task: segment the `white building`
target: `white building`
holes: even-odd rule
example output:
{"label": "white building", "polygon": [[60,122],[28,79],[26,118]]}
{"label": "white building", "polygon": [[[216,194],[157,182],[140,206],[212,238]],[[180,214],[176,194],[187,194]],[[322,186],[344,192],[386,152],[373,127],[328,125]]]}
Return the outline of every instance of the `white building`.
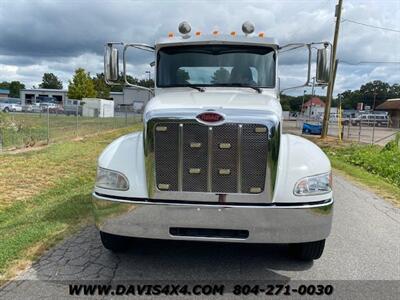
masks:
{"label": "white building", "polygon": [[144,90],[127,87],[125,87],[122,92],[110,92],[110,99],[114,100],[115,106],[116,110],[117,109],[123,106],[130,106],[133,108],[138,108],[139,106],[143,106],[151,97],[150,93],[148,91]]}
{"label": "white building", "polygon": [[89,117],[98,117],[103,118],[114,117],[114,101],[110,100],[101,99],[95,98],[83,98],[82,101],[84,104],[82,110],[82,116]]}

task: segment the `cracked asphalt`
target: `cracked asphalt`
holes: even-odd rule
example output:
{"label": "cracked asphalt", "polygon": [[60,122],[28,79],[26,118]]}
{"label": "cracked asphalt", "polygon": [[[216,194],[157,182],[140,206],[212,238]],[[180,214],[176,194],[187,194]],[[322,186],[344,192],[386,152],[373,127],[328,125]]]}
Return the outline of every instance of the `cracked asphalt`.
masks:
{"label": "cracked asphalt", "polygon": [[69,298],[66,281],[81,283],[88,280],[100,280],[104,282],[114,282],[120,280],[132,282],[183,280],[204,281],[232,281],[240,282],[256,280],[278,280],[287,282],[301,280],[324,280],[325,284],[329,283],[340,285],[350,282],[355,284],[361,280],[370,280],[368,286],[372,286],[373,280],[386,280],[373,283],[380,287],[387,285],[379,294],[380,299],[390,299],[394,292],[400,293],[400,210],[372,193],[355,185],[342,177],[336,175],[334,183],[335,201],[334,221],[331,235],[327,240],[325,251],[321,259],[313,262],[299,262],[287,256],[287,245],[251,245],[168,242],[162,241],[142,242],[130,248],[128,252],[121,254],[113,254],[102,247],[97,230],[92,226],[85,228],[77,234],[65,240],[47,252],[25,272],[15,280],[0,288],[0,298],[9,299],[56,299]]}

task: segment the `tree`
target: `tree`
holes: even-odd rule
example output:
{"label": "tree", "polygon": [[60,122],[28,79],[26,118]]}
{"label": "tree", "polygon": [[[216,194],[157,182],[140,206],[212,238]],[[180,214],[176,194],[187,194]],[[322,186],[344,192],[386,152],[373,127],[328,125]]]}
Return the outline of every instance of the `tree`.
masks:
{"label": "tree", "polygon": [[9,90],[9,96],[13,98],[19,98],[20,96],[20,90],[25,88],[25,85],[23,84],[19,81],[14,81],[8,82],[4,81],[0,83],[0,89],[5,89]]}
{"label": "tree", "polygon": [[97,73],[95,77],[92,78],[95,87],[97,98],[106,99],[110,98],[110,94],[111,88],[105,83],[104,74],[105,73]]}
{"label": "tree", "polygon": [[180,69],[178,69],[176,75],[176,82],[179,84],[185,84],[189,83],[187,82],[190,78],[190,76],[188,72],[184,70]]}
{"label": "tree", "polygon": [[78,68],[75,72],[73,79],[69,81],[68,92],[68,97],[71,99],[76,99],[80,100],[83,98],[91,98],[96,97],[96,92],[94,84],[92,78],[91,78],[89,73],[86,73],[84,69],[82,68]]}
{"label": "tree", "polygon": [[0,83],[0,89],[4,89],[9,90],[10,83],[5,81],[4,81]]}
{"label": "tree", "polygon": [[221,84],[228,83],[230,75],[229,71],[226,69],[222,67],[219,68],[219,69],[215,71],[211,79],[211,83],[217,84]]}
{"label": "tree", "polygon": [[143,79],[139,81],[138,84],[140,86],[146,87],[149,88],[154,88],[154,83],[153,79]]}
{"label": "tree", "polygon": [[[130,76],[132,75],[127,75],[127,81],[132,84],[141,86],[149,88],[154,88],[154,83],[153,79],[146,79],[138,80],[137,78]],[[120,85],[112,85],[110,88],[112,92],[122,92],[124,84],[123,74],[121,73],[117,82]]]}
{"label": "tree", "polygon": [[376,98],[375,107],[382,103],[386,100],[390,98],[400,98],[400,84],[395,84],[391,85],[385,82],[379,80],[375,80],[364,84],[359,89],[352,91],[353,90],[348,90],[341,93],[339,95],[342,99],[343,108],[348,109],[357,109],[357,103],[363,102],[367,106],[373,107],[374,101],[374,95],[376,92]]}
{"label": "tree", "polygon": [[43,77],[42,78],[42,83],[40,84],[39,85],[40,88],[55,89],[61,89],[63,88],[63,84],[62,83],[58,78],[57,76],[52,73],[44,73]]}
{"label": "tree", "polygon": [[25,88],[25,85],[21,83],[19,82],[21,81],[12,81],[10,84],[9,89],[10,93],[10,97],[17,98],[21,97],[20,96],[20,90]]}

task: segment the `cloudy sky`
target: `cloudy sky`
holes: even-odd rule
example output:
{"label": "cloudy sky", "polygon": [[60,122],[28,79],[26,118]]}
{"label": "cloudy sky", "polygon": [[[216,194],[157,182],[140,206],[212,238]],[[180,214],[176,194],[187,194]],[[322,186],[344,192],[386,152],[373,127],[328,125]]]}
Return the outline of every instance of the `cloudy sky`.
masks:
{"label": "cloudy sky", "polygon": [[[103,65],[102,55],[104,42],[111,41],[140,42],[152,44],[157,38],[177,29],[177,24],[183,20],[189,21],[195,31],[211,32],[214,28],[224,32],[239,31],[244,20],[250,20],[255,23],[257,32],[262,31],[268,36],[277,38],[280,43],[333,40],[335,0],[255,1],[139,1],[70,0],[36,1],[0,0],[0,81],[21,80],[28,88],[39,84],[44,72],[53,72],[63,81],[65,88],[75,69],[81,66],[93,74],[102,71]],[[347,89],[355,89],[365,82],[378,79],[392,83],[400,83],[400,64],[364,63],[359,62],[400,62],[400,0],[344,0],[341,29],[339,41],[338,58],[343,62],[339,66],[336,82],[335,94]],[[282,55],[280,61],[281,86],[285,87],[305,81],[306,55],[305,51],[298,51],[289,55]],[[135,52],[130,55],[130,69],[133,75],[144,78],[152,58]],[[352,21],[390,29],[386,30],[359,25]],[[303,93],[301,88],[296,93]]]}

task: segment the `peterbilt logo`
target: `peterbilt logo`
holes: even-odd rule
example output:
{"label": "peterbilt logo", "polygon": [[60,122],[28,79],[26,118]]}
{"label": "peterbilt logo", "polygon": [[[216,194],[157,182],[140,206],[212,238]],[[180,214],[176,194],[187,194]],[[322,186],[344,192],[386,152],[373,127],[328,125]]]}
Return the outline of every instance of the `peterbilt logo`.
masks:
{"label": "peterbilt logo", "polygon": [[221,115],[217,113],[213,112],[205,112],[200,114],[196,117],[200,120],[204,122],[211,123],[219,122],[224,120],[224,117]]}

